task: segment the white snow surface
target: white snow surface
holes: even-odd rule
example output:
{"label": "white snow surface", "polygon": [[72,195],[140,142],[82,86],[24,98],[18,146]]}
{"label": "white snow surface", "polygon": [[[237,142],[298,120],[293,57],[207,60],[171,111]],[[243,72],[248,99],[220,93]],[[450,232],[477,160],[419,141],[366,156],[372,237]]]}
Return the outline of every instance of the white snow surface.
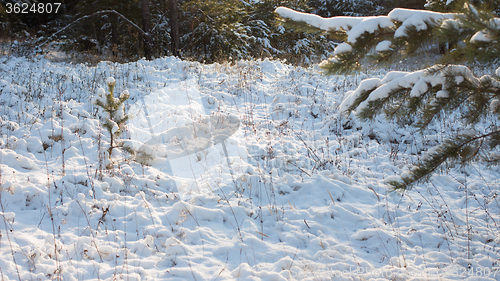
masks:
{"label": "white snow surface", "polygon": [[[446,173],[435,174],[431,183],[418,185],[404,196],[388,192],[386,182],[410,171],[409,163],[417,161],[423,150],[438,146],[443,139],[443,130],[463,130],[453,117],[431,126],[425,137],[413,128],[381,117],[368,124],[340,113],[352,96],[352,92],[341,107],[346,91],[355,89],[367,75],[347,76],[323,76],[317,67],[305,69],[270,60],[205,65],[169,57],[123,64],[103,62],[94,67],[81,64],[53,63],[42,58],[0,57],[0,225],[0,273],[2,280],[384,280],[463,280],[499,280],[500,240],[499,231],[500,211],[498,195],[500,176],[498,168],[474,164],[464,169],[452,168]],[[200,123],[217,114],[237,117],[241,125],[222,139],[228,152],[218,143],[179,159],[157,156],[147,165],[142,165],[119,147],[113,150],[114,169],[107,170],[105,155],[111,138],[100,122],[92,97],[105,86],[107,77],[115,77],[115,93],[130,92],[124,109],[135,116],[127,125],[121,138],[139,146],[157,133],[171,129],[168,141],[182,141],[175,131]],[[385,73],[369,73],[376,78],[362,81],[360,88],[373,89],[387,83],[391,87],[407,86],[424,79],[421,75],[398,72]]]}

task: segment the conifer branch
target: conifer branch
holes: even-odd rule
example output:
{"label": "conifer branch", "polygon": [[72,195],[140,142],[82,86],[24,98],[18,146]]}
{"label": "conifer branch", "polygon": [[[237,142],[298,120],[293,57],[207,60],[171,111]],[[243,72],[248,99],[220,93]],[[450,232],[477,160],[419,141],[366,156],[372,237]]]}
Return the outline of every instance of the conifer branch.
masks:
{"label": "conifer branch", "polygon": [[[492,137],[493,141],[500,139],[500,129],[489,133],[476,136],[466,133],[447,140],[442,144],[435,148],[435,150],[427,153],[426,157],[411,170],[409,176],[403,176],[400,181],[391,181],[387,183],[392,186],[394,191],[399,191],[403,192],[409,190],[415,184],[427,180],[444,162],[449,161],[452,163],[457,163],[462,166],[466,165],[477,156],[484,143],[485,139]],[[480,142],[474,146],[470,144]]]}
{"label": "conifer branch", "polygon": [[313,34],[317,34],[326,33],[326,31],[306,23],[307,22],[301,21],[294,21],[284,18],[278,18],[277,20],[278,24],[282,25],[286,28],[294,30],[300,32],[304,32]]}
{"label": "conifer branch", "polygon": [[491,13],[479,11],[468,3],[457,13],[441,13],[426,11],[396,9],[387,15],[373,18],[336,17],[326,19],[312,15],[308,16],[285,8],[278,8],[277,11],[281,16],[313,25],[324,30],[330,29],[330,34],[345,41],[336,47],[334,56],[320,65],[329,74],[341,74],[359,70],[366,57],[377,67],[398,57],[407,57],[416,53],[424,44],[438,41],[442,43],[449,42],[453,50],[442,57],[442,63],[426,69],[413,72],[390,72],[382,79],[375,78],[363,80],[356,90],[347,93],[347,97],[340,106],[340,111],[347,112],[356,111],[356,115],[363,121],[369,120],[382,113],[389,118],[400,118],[411,119],[412,123],[422,132],[439,117],[446,113],[460,113],[458,122],[462,123],[468,131],[457,136],[448,138],[443,144],[430,150],[408,175],[389,183],[396,190],[405,191],[415,184],[426,180],[440,167],[445,163],[465,165],[469,162],[479,160],[480,151],[491,152],[490,156],[481,158],[490,163],[500,163],[500,154],[493,152],[500,144],[500,131],[481,134],[475,130],[475,126],[491,113],[500,118],[500,67],[496,71],[496,75],[485,75],[477,78],[467,66],[451,64],[466,60],[491,61],[500,59],[500,20]]}

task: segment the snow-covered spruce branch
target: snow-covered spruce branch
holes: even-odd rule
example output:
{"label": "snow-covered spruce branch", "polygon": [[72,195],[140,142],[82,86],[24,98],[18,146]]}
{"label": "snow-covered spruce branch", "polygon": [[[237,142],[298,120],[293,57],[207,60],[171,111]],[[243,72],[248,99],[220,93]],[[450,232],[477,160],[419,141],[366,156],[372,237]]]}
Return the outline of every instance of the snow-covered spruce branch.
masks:
{"label": "snow-covered spruce branch", "polygon": [[450,61],[449,57],[456,58],[476,59],[484,61],[488,59],[480,54],[485,52],[475,52],[480,48],[489,50],[488,56],[496,54],[500,55],[499,41],[500,35],[500,19],[494,18],[493,14],[479,11],[471,5],[467,4],[460,13],[443,13],[431,11],[403,9],[399,8],[393,10],[386,16],[354,17],[341,17],[323,18],[319,16],[295,11],[284,7],[277,8],[276,12],[282,17],[296,25],[300,24],[327,31],[335,38],[344,42],[337,47],[333,57],[323,63],[322,67],[330,74],[346,73],[353,70],[359,70],[361,60],[366,57],[370,59],[375,63],[390,62],[398,55],[406,57],[413,54],[426,43],[438,41],[442,42],[463,40],[466,44],[456,52],[444,57],[442,61]]}
{"label": "snow-covered spruce branch", "polygon": [[[450,13],[444,13],[396,8],[386,16],[352,17],[341,17],[323,18],[319,16],[299,12],[284,7],[280,7],[275,10],[280,16],[294,22],[312,26],[329,32],[334,38],[345,42],[337,47],[332,58],[321,65],[329,74],[347,73],[353,70],[359,70],[360,62],[366,56],[378,63],[388,61],[397,54],[410,55],[415,52],[422,43],[433,39],[433,30],[439,26],[438,22],[447,19],[453,19],[456,14]],[[376,53],[370,54],[374,48]],[[411,42],[408,38],[412,38]]]}
{"label": "snow-covered spruce branch", "polygon": [[464,10],[464,14],[458,15],[459,22],[464,26],[470,25],[472,29],[476,31],[470,40],[472,42],[476,42],[480,41],[485,42],[491,42],[500,39],[500,18],[495,18],[488,13],[478,11],[476,8],[469,4],[469,8]]}
{"label": "snow-covered spruce branch", "polygon": [[[358,117],[366,121],[383,112],[389,118],[398,118],[412,123],[423,131],[442,113],[457,113],[461,125],[473,133],[466,135],[452,136],[450,132],[442,132],[449,137],[439,149],[431,150],[408,176],[403,176],[401,181],[391,181],[392,188],[403,191],[417,183],[429,178],[432,173],[445,162],[449,161],[463,165],[480,158],[476,157],[481,150],[494,156],[500,144],[500,134],[494,125],[482,130],[476,130],[476,124],[490,113],[496,118],[500,117],[500,67],[494,75],[474,76],[471,70],[464,65],[453,65],[453,63],[468,61],[492,62],[500,57],[500,20],[491,13],[478,10],[468,3],[456,13],[442,13],[430,11],[395,9],[386,16],[364,17],[338,17],[326,18],[294,11],[290,9],[281,7],[275,10],[278,14],[296,24],[308,25],[328,32],[343,42],[336,47],[333,57],[321,64],[328,74],[339,74],[359,69],[363,58],[369,58],[378,65],[399,55],[411,56],[427,42],[444,42],[448,40],[461,41],[453,51],[443,57],[443,63],[426,69],[412,72],[391,71],[382,79],[374,78],[363,80],[356,90],[348,93],[340,108],[344,112],[355,111]],[[500,163],[492,156],[482,158],[491,163]],[[484,146],[486,138],[488,145]]]}
{"label": "snow-covered spruce branch", "polygon": [[[424,129],[443,112],[452,113],[458,110],[462,112],[460,121],[466,126],[468,132],[455,137],[449,136],[445,143],[427,152],[423,160],[411,170],[410,175],[401,177],[401,181],[392,181],[388,183],[396,190],[404,191],[408,189],[414,184],[424,181],[444,163],[448,161],[464,165],[471,161],[477,160],[477,156],[480,150],[486,151],[491,157],[482,158],[492,164],[498,164],[500,157],[496,157],[494,151],[500,144],[500,131],[495,130],[488,133],[481,133],[474,130],[474,125],[484,118],[490,112],[500,118],[500,67],[496,72],[495,76],[485,75],[477,78],[468,67],[460,65],[437,65],[428,69],[411,72],[390,72],[382,79],[375,78],[363,80],[355,91],[350,91],[340,107],[341,111],[348,112],[356,110],[356,114],[363,120],[370,120],[383,111],[388,118],[417,118],[413,121],[415,126]],[[488,138],[488,142],[483,141]]]}
{"label": "snow-covered spruce branch", "polygon": [[[448,162],[452,165],[456,164],[465,165],[479,156],[481,150],[484,150],[484,145],[489,147],[486,149],[491,149],[499,145],[500,135],[500,130],[496,130],[492,132],[484,134],[476,135],[476,132],[469,130],[464,130],[462,133],[455,137],[447,140],[442,144],[430,149],[420,162],[407,173],[403,174],[399,180],[392,180],[387,182],[396,191],[405,191],[409,189],[416,183],[422,182],[428,179],[432,173],[436,171],[443,163]],[[484,160],[497,164],[500,160],[498,153],[492,153]]]}
{"label": "snow-covered spruce branch", "polygon": [[500,57],[500,19],[495,17],[494,14],[482,11],[478,11],[473,5],[466,5],[462,12],[453,19],[448,19],[442,22],[441,26],[437,31],[437,35],[440,43],[451,42],[459,40],[463,41],[462,47],[457,48],[442,59],[442,63],[446,63],[456,61],[491,61],[491,57]]}
{"label": "snow-covered spruce branch", "polygon": [[81,17],[70,23],[64,27],[53,34],[48,38],[41,44],[36,47],[36,49],[40,49],[42,47],[50,41],[58,34],[64,31],[75,24],[81,21],[98,15],[107,14],[114,14],[120,17],[146,37],[150,38],[150,34],[146,32],[141,28],[122,14],[112,9],[108,10],[106,10],[98,11],[90,15],[86,15]]}
{"label": "snow-covered spruce branch", "polygon": [[496,78],[486,74],[478,79],[468,67],[460,65],[437,65],[427,69],[411,72],[391,71],[383,79],[373,78],[362,81],[356,90],[348,92],[346,97],[339,109],[344,112],[356,111],[357,116],[364,120],[372,119],[384,109],[388,118],[400,116],[418,115],[420,119],[416,124],[419,128],[426,128],[442,111],[451,112],[461,107],[466,112],[463,117],[467,123],[475,123],[488,111],[482,110],[496,100],[500,94],[499,67]]}

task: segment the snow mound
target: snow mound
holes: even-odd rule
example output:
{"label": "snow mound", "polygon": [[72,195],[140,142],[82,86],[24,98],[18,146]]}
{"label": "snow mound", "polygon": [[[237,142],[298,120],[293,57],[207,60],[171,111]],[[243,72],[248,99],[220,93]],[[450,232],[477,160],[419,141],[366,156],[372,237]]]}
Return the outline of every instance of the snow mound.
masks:
{"label": "snow mound", "polygon": [[[498,229],[494,221],[500,220],[498,199],[499,171],[480,164],[434,176],[431,184],[419,186],[404,196],[389,192],[385,183],[409,172],[408,164],[422,159],[421,151],[441,145],[443,128],[466,134],[452,116],[430,127],[431,133],[424,137],[412,127],[382,118],[366,123],[341,113],[364,91],[375,91],[383,99],[388,87],[411,87],[415,96],[441,78],[406,72],[375,72],[356,89],[360,76],[323,76],[316,68],[294,67],[279,61],[263,60],[205,65],[168,57],[121,64],[103,61],[94,67],[78,64],[53,63],[41,58],[0,57],[0,219],[1,231],[0,264],[2,278],[6,280],[119,280],[304,280],[433,279],[488,278],[494,280],[493,272],[498,265]],[[110,158],[107,154],[111,140],[99,119],[101,114],[92,97],[111,75],[115,80],[115,93],[129,92],[124,113],[134,115],[123,129]],[[464,69],[455,82],[470,78]],[[477,130],[492,124],[480,123]],[[58,87],[67,89],[61,96]]]}

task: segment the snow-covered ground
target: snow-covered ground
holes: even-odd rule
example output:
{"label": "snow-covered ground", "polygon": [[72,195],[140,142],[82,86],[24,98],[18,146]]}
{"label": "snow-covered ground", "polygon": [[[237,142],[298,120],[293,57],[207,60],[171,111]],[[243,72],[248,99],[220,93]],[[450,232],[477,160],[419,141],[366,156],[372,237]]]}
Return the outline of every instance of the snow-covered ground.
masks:
{"label": "snow-covered ground", "polygon": [[[499,169],[474,164],[461,171],[454,168],[434,176],[430,183],[420,185],[405,194],[389,193],[385,181],[407,171],[409,163],[418,160],[424,150],[440,143],[446,130],[460,130],[453,118],[444,118],[423,135],[408,125],[380,118],[371,123],[363,123],[338,111],[347,90],[353,90],[368,75],[346,76],[322,76],[317,68],[306,69],[268,60],[206,65],[179,60],[171,57],[125,64],[102,62],[95,67],[3,56],[0,60],[0,275],[3,280],[364,280],[372,279],[413,280],[463,279],[500,280],[500,238]],[[127,111],[132,117],[120,138],[137,150],[147,143],[152,144],[154,159],[143,160],[115,147],[113,157],[114,169],[106,169],[110,137],[99,120],[98,108],[92,103],[99,87],[105,87],[108,76],[116,79],[116,94],[128,89]],[[218,125],[218,120],[229,121],[226,127]],[[483,126],[498,122],[488,119]],[[370,74],[381,78],[384,72]]]}

